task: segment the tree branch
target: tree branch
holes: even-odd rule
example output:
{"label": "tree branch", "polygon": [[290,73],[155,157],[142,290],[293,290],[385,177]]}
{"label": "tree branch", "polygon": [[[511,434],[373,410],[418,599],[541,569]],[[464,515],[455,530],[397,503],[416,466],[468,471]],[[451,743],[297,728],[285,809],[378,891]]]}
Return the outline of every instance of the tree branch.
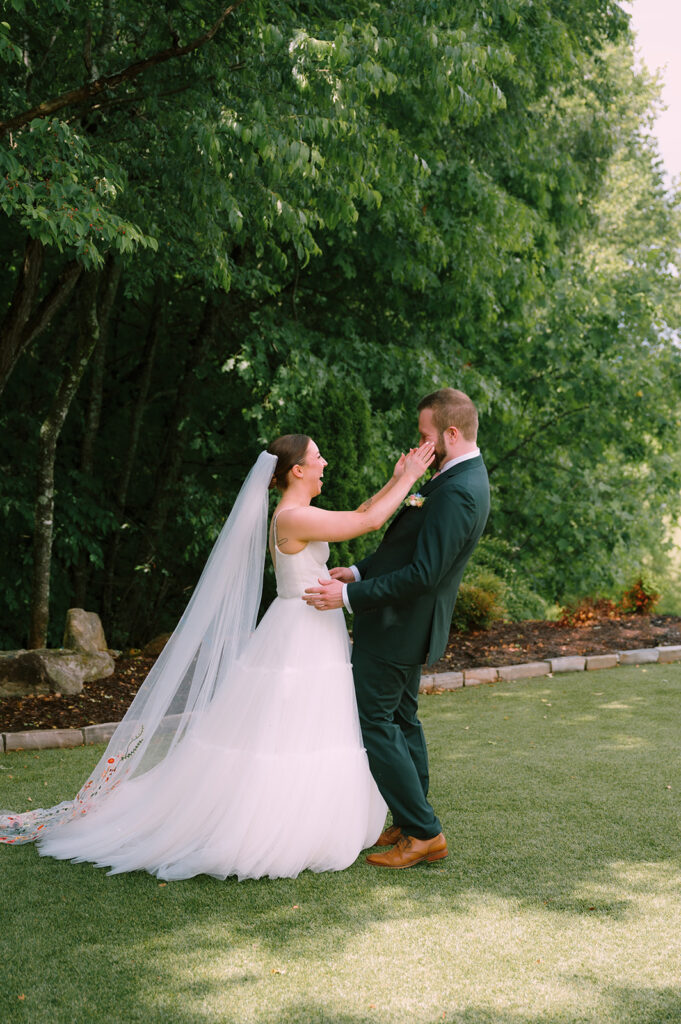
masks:
{"label": "tree branch", "polygon": [[64,268],[57,278],[53,286],[27,322],[22,341],[24,347],[31,343],[49,324],[52,318],[68,297],[79,278],[82,272],[82,265],[72,260]]}
{"label": "tree branch", "polygon": [[92,51],[92,25],[89,17],[86,23],[84,43],[83,58],[87,73],[90,81],[94,80],[97,76],[93,70]]}
{"label": "tree branch", "polygon": [[0,121],[0,134],[20,129],[37,118],[50,116],[67,106],[89,100],[106,90],[114,89],[124,82],[130,81],[149,69],[166,61],[189,54],[212,40],[228,16],[246,0],[235,0],[223,12],[210,29],[184,46],[173,45],[166,49],[134,63],[115,74],[101,77],[78,88],[71,90],[38,105],[6,121]]}
{"label": "tree branch", "polygon": [[546,430],[561,420],[576,415],[589,409],[590,405],[586,404],[585,405],[574,409],[567,410],[561,414],[555,415],[542,423],[530,433],[520,440],[518,444],[503,454],[501,458],[495,463],[487,468],[490,477],[498,467],[504,462],[514,457],[524,448],[529,444],[537,441],[539,437]]}
{"label": "tree branch", "polygon": [[44,245],[37,239],[29,238],[26,244],[20,273],[10,306],[0,326],[0,395],[24,347],[23,339],[39,291],[44,257]]}

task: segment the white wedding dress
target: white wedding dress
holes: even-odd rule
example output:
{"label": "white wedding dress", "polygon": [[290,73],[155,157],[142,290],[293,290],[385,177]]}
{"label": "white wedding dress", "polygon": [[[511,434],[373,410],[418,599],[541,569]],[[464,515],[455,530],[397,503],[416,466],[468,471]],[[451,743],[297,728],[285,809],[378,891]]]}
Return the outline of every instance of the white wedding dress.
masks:
{"label": "white wedding dress", "polygon": [[214,700],[194,714],[172,754],[138,777],[129,778],[86,811],[36,838],[41,854],[109,867],[111,873],[144,869],[163,879],[182,879],[204,873],[220,878],[296,877],[304,868],[319,872],[347,868],[364,848],[374,843],[382,828],[387,809],[370,774],[359,725],[349,654],[349,642],[342,611],[319,612],[301,600],[304,589],[327,576],[328,544],[313,541],[296,555],[276,551],[277,596],[229,671],[237,674],[233,685],[216,687]]}

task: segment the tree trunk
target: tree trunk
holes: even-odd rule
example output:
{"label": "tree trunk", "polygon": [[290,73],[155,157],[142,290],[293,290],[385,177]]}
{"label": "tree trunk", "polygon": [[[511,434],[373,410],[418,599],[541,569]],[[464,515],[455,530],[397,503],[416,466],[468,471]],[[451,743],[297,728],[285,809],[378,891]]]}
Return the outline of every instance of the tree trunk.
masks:
{"label": "tree trunk", "polygon": [[[138,564],[152,564],[167,518],[175,500],[184,449],[184,436],[182,425],[187,419],[195,381],[194,373],[205,357],[212,343],[222,310],[211,298],[206,303],[200,324],[194,337],[186,361],[182,377],[179,383],[175,405],[167,433],[168,441],[159,466],[154,496],[152,501],[145,532],[146,550],[137,560]],[[132,605],[131,634],[134,643],[143,639],[149,622],[149,613],[153,603],[150,597],[148,583],[154,576],[149,572],[138,585]]]}
{"label": "tree trunk", "polygon": [[[89,402],[81,450],[81,472],[84,478],[91,478],[93,474],[95,445],[101,417],[106,358],[106,348],[110,318],[119,284],[123,265],[116,263],[110,255],[107,261],[104,280],[98,305],[99,340],[94,351],[92,362],[93,368]],[[87,553],[83,551],[79,556],[78,563],[74,573],[74,590],[73,601],[76,607],[83,607],[85,603],[90,563]]]}
{"label": "tree trunk", "polygon": [[44,258],[44,247],[37,239],[29,239],[26,245],[21,273],[9,308],[0,328],[0,397],[3,392],[8,380],[20,357],[34,339],[48,326],[55,314],[69,296],[82,271],[81,266],[74,261],[67,264],[58,276],[49,292],[35,309],[41,281]]}
{"label": "tree trunk", "polygon": [[10,306],[0,328],[0,395],[23,349],[23,338],[25,329],[35,304],[40,284],[44,255],[44,247],[38,239],[29,238],[25,247],[22,265],[19,277]]}
{"label": "tree trunk", "polygon": [[128,444],[125,451],[123,465],[118,485],[117,499],[119,526],[112,537],[107,554],[102,601],[102,615],[109,628],[113,625],[113,600],[114,580],[120,544],[120,531],[126,512],[129,487],[138,447],[159,339],[162,317],[161,290],[157,285],[152,301],[149,323],[142,359],[142,370],[139,390],[133,413]]}
{"label": "tree trunk", "polygon": [[47,416],[40,429],[39,441],[37,495],[35,508],[34,555],[29,638],[29,648],[34,649],[46,646],[49,615],[50,577],[52,550],[54,506],[54,472],[57,442],[72,401],[99,338],[99,324],[97,312],[97,296],[98,274],[90,273],[85,276],[82,298],[80,329],[73,354]]}

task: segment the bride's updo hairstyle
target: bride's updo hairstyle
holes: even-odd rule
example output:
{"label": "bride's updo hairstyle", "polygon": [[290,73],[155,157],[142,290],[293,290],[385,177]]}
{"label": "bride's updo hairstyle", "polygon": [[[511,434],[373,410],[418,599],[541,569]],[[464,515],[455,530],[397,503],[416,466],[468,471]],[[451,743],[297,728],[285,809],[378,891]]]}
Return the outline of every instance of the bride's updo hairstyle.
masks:
{"label": "bride's updo hairstyle", "polygon": [[278,462],[269,488],[275,488],[281,492],[287,487],[287,475],[294,465],[303,465],[311,438],[303,434],[287,434],[275,439],[267,448],[267,452],[277,457]]}

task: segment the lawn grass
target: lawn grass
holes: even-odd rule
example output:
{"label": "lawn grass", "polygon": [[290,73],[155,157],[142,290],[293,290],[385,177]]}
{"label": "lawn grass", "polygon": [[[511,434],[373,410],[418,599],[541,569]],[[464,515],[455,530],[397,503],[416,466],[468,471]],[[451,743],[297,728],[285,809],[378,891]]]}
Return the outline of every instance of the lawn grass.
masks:
{"label": "lawn grass", "polygon": [[[422,713],[431,751],[432,799],[447,829],[449,860],[398,872],[380,871],[359,859],[347,872],[273,881],[221,882],[205,877],[164,885],[144,873],[109,877],[99,869],[40,858],[33,847],[0,848],[0,987],[4,1019],[35,1024],[213,1023],[312,1024],[405,1024],[550,1024],[583,1022],[641,1024],[681,1022],[681,665],[655,665],[500,684],[422,698]],[[98,748],[9,754],[0,758],[0,807],[49,805],[73,794],[99,754]]]}

